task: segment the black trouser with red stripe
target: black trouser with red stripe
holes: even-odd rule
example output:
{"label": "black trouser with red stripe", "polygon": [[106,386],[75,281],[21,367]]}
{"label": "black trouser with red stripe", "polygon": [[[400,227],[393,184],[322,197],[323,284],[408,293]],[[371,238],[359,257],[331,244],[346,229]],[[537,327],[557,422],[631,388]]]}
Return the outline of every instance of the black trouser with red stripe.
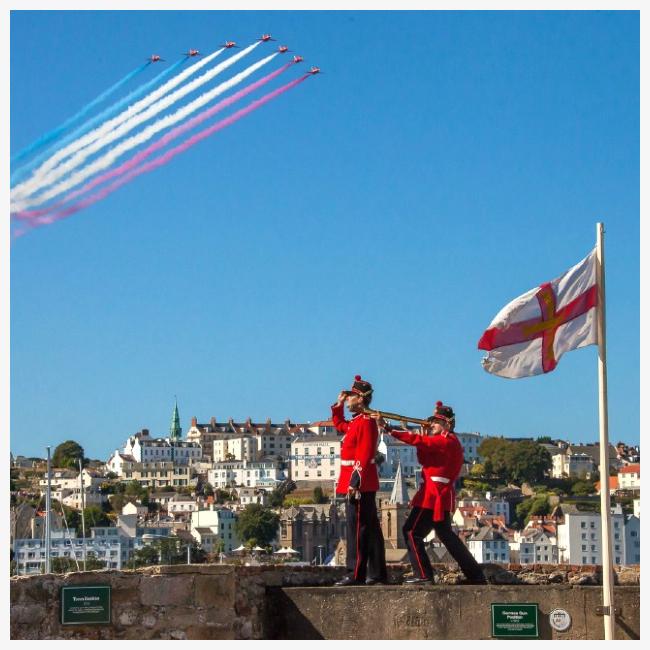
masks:
{"label": "black trouser with red stripe", "polygon": [[363,581],[367,578],[383,581],[387,580],[384,540],[378,518],[375,492],[362,492],[360,500],[346,500],[346,564],[348,571],[352,572],[355,579]]}
{"label": "black trouser with red stripe", "polygon": [[433,522],[433,509],[414,507],[404,525],[403,532],[407,547],[409,558],[413,568],[415,576],[429,579],[433,578],[433,570],[424,546],[424,538],[434,529],[436,536],[447,549],[457,563],[468,580],[481,582],[486,579],[480,567],[465,545],[453,531],[451,527],[451,513],[445,511],[445,520],[437,522]]}

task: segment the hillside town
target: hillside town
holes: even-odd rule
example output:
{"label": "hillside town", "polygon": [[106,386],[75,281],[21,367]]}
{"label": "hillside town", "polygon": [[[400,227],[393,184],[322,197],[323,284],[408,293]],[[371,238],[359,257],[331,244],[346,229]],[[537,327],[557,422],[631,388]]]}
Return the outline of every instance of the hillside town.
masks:
{"label": "hillside town", "polygon": [[[176,404],[167,436],[155,437],[147,428],[132,434],[103,461],[85,458],[81,445],[69,439],[54,449],[49,479],[46,459],[11,455],[11,575],[43,574],[48,560],[53,572],[100,568],[123,569],[158,564],[215,562],[252,564],[269,563],[336,565],[345,564],[345,502],[334,493],[340,466],[341,437],[330,420],[301,423],[216,420],[200,423],[194,416],[184,434]],[[622,444],[610,445],[608,477],[599,476],[599,444],[573,443],[548,437],[512,438],[458,432],[465,454],[463,471],[457,485],[453,527],[478,563],[599,565],[601,561],[600,490],[610,491],[613,563],[619,566],[640,564],[640,449]],[[381,431],[377,450],[380,484],[376,502],[389,564],[408,561],[402,530],[422,472],[414,448]],[[452,564],[453,560],[433,532],[425,541],[431,562]],[[44,539],[49,502],[51,544],[48,555]]]}

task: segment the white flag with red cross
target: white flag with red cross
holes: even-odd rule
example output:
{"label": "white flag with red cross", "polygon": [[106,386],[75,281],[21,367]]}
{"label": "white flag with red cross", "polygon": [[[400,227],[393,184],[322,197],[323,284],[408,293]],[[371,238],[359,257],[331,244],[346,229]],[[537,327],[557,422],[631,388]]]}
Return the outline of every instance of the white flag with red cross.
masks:
{"label": "white flag with red cross", "polygon": [[479,341],[478,348],[488,352],[481,362],[487,372],[508,378],[518,378],[547,373],[555,369],[562,354],[574,349],[598,343],[597,320],[598,291],[596,276],[596,248],[588,256],[557,279],[530,290],[509,303],[497,314]]}

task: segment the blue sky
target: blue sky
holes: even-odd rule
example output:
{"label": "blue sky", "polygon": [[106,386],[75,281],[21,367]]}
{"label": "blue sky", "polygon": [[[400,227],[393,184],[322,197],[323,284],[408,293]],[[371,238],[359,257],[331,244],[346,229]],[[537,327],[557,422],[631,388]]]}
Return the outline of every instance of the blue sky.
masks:
{"label": "blue sky", "polygon": [[[597,355],[595,346],[564,355],[556,371],[544,376],[511,381],[485,374],[476,341],[502,306],[521,293],[564,272],[594,247],[597,220],[606,223],[606,240],[610,439],[639,442],[639,12],[340,12],[24,11],[11,13],[11,153],[15,153],[69,116],[155,52],[172,62],[189,47],[209,53],[227,38],[246,45],[267,31],[325,71],[155,171],[138,178],[93,207],[16,240],[11,247],[11,450],[16,454],[44,456],[44,447],[74,438],[92,458],[105,458],[141,427],[166,435],[176,394],[185,430],[191,417],[305,421],[325,418],[337,393],[358,373],[375,384],[374,406],[423,418],[438,398],[456,407],[458,430],[508,436],[545,435],[586,442],[598,439]],[[273,47],[266,43],[245,61],[248,65]],[[144,72],[128,91],[160,69]]]}

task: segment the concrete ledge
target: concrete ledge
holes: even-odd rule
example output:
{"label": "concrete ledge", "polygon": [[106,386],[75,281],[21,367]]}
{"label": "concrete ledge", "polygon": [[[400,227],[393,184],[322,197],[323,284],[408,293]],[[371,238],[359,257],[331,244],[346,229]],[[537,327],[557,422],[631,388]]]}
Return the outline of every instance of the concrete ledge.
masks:
{"label": "concrete ledge", "polygon": [[[596,612],[596,607],[602,604],[602,588],[564,585],[468,586],[441,585],[407,587],[386,585],[369,587],[317,588],[301,587],[268,589],[267,639],[403,639],[476,640],[491,639],[491,603],[537,603],[539,610],[539,639],[604,639],[604,621]],[[640,639],[639,587],[616,587],[615,592],[615,605],[622,610],[616,621],[616,639]],[[549,613],[558,607],[569,612],[573,623],[566,632],[556,632],[549,624]]]}

